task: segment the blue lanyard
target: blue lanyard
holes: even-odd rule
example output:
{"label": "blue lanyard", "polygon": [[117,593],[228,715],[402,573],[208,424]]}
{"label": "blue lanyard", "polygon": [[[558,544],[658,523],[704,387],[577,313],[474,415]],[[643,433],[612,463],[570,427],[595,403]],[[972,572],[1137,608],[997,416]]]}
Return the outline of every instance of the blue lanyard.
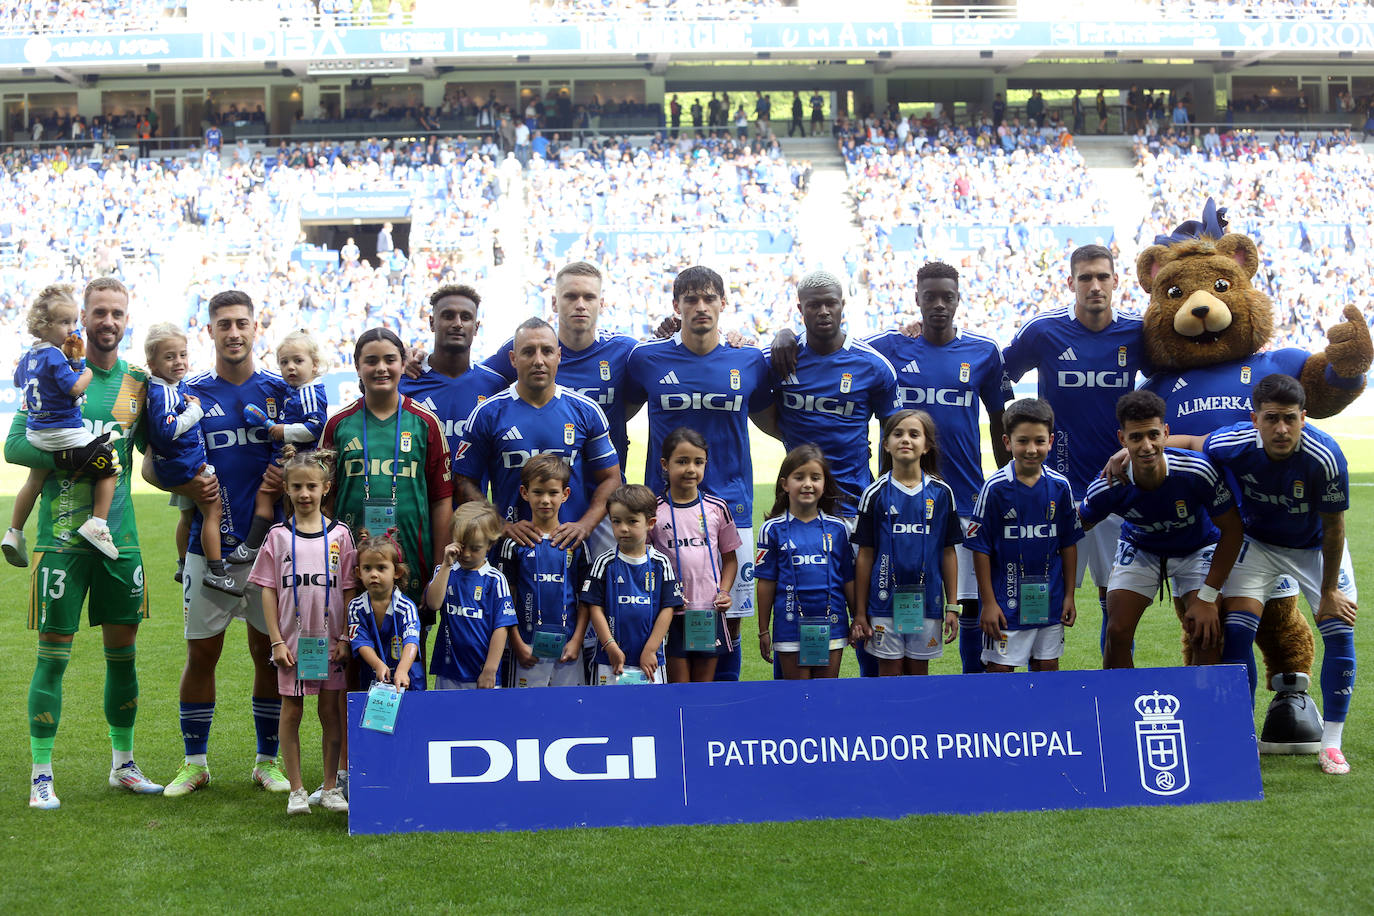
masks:
{"label": "blue lanyard", "polygon": [[[564,558],[560,593],[562,601],[561,608],[561,628],[567,630],[568,608],[572,602],[571,585],[569,581],[572,562],[572,549],[562,551]],[[535,581],[535,595],[536,599],[534,627],[537,631],[542,624],[542,583]],[[533,549],[534,570],[537,578],[540,571],[539,557],[543,546],[547,538],[541,538],[540,542]],[[549,550],[558,550],[549,542]]]}
{"label": "blue lanyard", "polygon": [[[897,540],[893,515],[888,515],[889,539],[892,552],[892,583],[894,588],[898,585],[897,562]],[[920,564],[920,572],[917,586],[924,588],[926,576],[926,548],[923,542],[917,554]],[[890,472],[886,476],[886,492],[890,507],[897,508],[897,503],[893,495],[893,478]],[[922,473],[922,493],[924,493],[925,475]],[[926,535],[919,533],[915,536],[923,541]],[[896,514],[896,521],[900,521],[900,509]],[[918,526],[926,520],[918,517]]]}
{"label": "blue lanyard", "polygon": [[[697,504],[700,513],[701,527],[705,542],[706,550],[712,571],[713,583],[719,591],[720,577],[714,559],[714,553],[711,547],[709,527],[704,511],[704,500],[699,490]],[[673,544],[675,561],[679,578],[683,578],[683,568],[680,555],[678,534],[676,529],[675,512],[675,505],[670,495],[666,495],[666,500],[670,513],[670,536]]]}
{"label": "blue lanyard", "polygon": [[[833,542],[828,542],[824,515],[820,515],[821,547],[827,553],[827,562],[823,564],[826,570],[826,615],[827,621],[831,615],[833,591],[832,575],[834,571],[830,555],[833,551]],[[798,620],[804,617],[801,599],[800,579],[790,553],[779,551],[787,557],[792,579],[792,589],[797,605]],[[789,509],[784,516],[784,539],[789,544],[793,544],[790,534],[790,524],[794,517]]]}
{"label": "blue lanyard", "polygon": [[[401,433],[401,419],[404,396],[398,400],[396,411],[395,432],[395,439],[391,472],[391,499],[394,503],[397,498],[397,483]],[[367,440],[367,429],[370,412],[364,402],[363,409],[363,419],[361,439],[364,467],[363,481],[364,499],[370,499],[370,478],[371,474]]]}
{"label": "blue lanyard", "polygon": [[[291,520],[291,585],[298,636],[301,630],[300,621],[298,582],[296,559],[297,553],[297,535],[296,520],[294,515]],[[322,524],[321,537],[324,545],[325,561],[324,565],[325,587],[326,592],[324,606],[325,628],[328,632],[330,574],[329,551],[328,520],[321,516]]]}
{"label": "blue lanyard", "polygon": [[[1017,565],[1019,578],[1025,576],[1026,572],[1023,543],[1025,539],[1017,537]],[[1048,578],[1050,569],[1051,557],[1060,553],[1057,532],[1053,536],[1056,543],[1054,549],[1046,552],[1042,577]],[[1054,522],[1054,512],[1049,505],[1047,499],[1046,512],[1046,524]],[[1041,478],[1034,484],[1037,486],[1044,482],[1048,490],[1048,483],[1042,470]],[[1024,486],[1016,477],[1013,469],[1013,485],[1017,487]],[[1034,487],[1028,488],[1033,492]]]}

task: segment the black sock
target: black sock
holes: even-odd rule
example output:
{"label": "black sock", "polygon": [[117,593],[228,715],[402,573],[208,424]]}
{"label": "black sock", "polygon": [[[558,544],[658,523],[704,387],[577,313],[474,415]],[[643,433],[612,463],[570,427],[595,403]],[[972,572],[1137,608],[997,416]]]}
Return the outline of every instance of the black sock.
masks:
{"label": "black sock", "polygon": [[226,575],[226,568],[223,560],[207,560],[207,567],[210,573],[213,575],[222,577]]}
{"label": "black sock", "polygon": [[254,550],[261,547],[267,533],[273,525],[272,519],[254,515],[251,527],[246,539],[247,545]]}

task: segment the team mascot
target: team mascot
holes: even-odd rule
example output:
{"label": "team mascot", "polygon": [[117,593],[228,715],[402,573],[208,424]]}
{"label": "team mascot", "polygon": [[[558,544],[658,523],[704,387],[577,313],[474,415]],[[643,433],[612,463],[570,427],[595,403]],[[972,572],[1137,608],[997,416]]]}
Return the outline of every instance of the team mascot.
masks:
{"label": "team mascot", "polygon": [[[1145,385],[1165,399],[1171,432],[1203,436],[1224,425],[1250,421],[1251,391],[1261,378],[1276,371],[1298,377],[1306,394],[1306,410],[1310,418],[1332,417],[1357,399],[1374,356],[1369,327],[1357,308],[1346,306],[1342,322],[1328,330],[1326,351],[1312,354],[1298,348],[1264,351],[1273,333],[1274,314],[1271,300],[1251,283],[1259,265],[1256,246],[1248,236],[1226,232],[1225,212],[1208,199],[1202,221],[1190,220],[1140,253],[1136,264],[1139,283],[1150,298],[1144,317],[1144,350],[1151,374]],[[1265,607],[1256,640],[1265,660],[1267,682],[1278,694],[1268,709],[1259,747],[1264,753],[1317,753],[1322,722],[1306,690],[1315,656],[1313,636],[1294,592],[1290,597],[1271,597]],[[1184,639],[1184,657],[1189,662],[1188,639]]]}

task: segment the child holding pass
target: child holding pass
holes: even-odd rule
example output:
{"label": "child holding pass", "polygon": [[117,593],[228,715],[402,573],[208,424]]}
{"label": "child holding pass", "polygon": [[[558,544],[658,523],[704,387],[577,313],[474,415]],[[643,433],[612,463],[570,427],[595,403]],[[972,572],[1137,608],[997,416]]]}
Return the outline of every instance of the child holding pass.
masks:
{"label": "child holding pass", "polygon": [[951,488],[937,476],[939,456],[933,419],[925,411],[903,410],[889,418],[883,427],[882,446],[891,458],[892,467],[862,493],[854,541],[859,547],[855,565],[855,611],[851,634],[854,641],[866,640],[866,650],[878,660],[878,676],[928,675],[929,661],[942,656],[942,643],[952,642],[958,634],[959,607],[956,596],[958,569],[955,547],[963,538]]}
{"label": "child holding pass", "polygon": [[664,683],[662,645],[674,613],[683,609],[682,587],[668,558],[646,542],[656,514],[656,498],[650,488],[640,485],[619,486],[607,500],[607,514],[618,546],[596,557],[582,586],[580,599],[589,605],[590,619],[598,638],[596,684],[602,686],[629,683]]}
{"label": "child holding pass", "polygon": [[973,556],[980,597],[984,647],[981,658],[988,672],[1008,672],[1027,664],[1032,671],[1056,671],[1064,648],[1064,627],[1073,625],[1076,618],[1073,589],[1077,569],[1076,544],[1084,535],[1068,480],[1044,464],[1054,445],[1054,412],[1043,399],[1028,398],[1011,403],[1004,412],[1004,440],[1013,460],[987,478],[975,503],[966,543]]}

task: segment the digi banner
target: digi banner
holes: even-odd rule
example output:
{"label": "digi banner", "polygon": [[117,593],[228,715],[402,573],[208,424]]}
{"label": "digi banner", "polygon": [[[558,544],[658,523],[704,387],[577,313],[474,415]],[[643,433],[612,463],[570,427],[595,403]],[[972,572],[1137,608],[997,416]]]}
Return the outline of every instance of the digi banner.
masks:
{"label": "digi banner", "polygon": [[753,822],[924,814],[1182,804],[1263,799],[1252,707],[1243,667],[1214,667],[1058,672],[1054,673],[476,691],[426,691],[407,695],[391,735],[359,728],[368,697],[349,694],[350,832],[470,831]]}

